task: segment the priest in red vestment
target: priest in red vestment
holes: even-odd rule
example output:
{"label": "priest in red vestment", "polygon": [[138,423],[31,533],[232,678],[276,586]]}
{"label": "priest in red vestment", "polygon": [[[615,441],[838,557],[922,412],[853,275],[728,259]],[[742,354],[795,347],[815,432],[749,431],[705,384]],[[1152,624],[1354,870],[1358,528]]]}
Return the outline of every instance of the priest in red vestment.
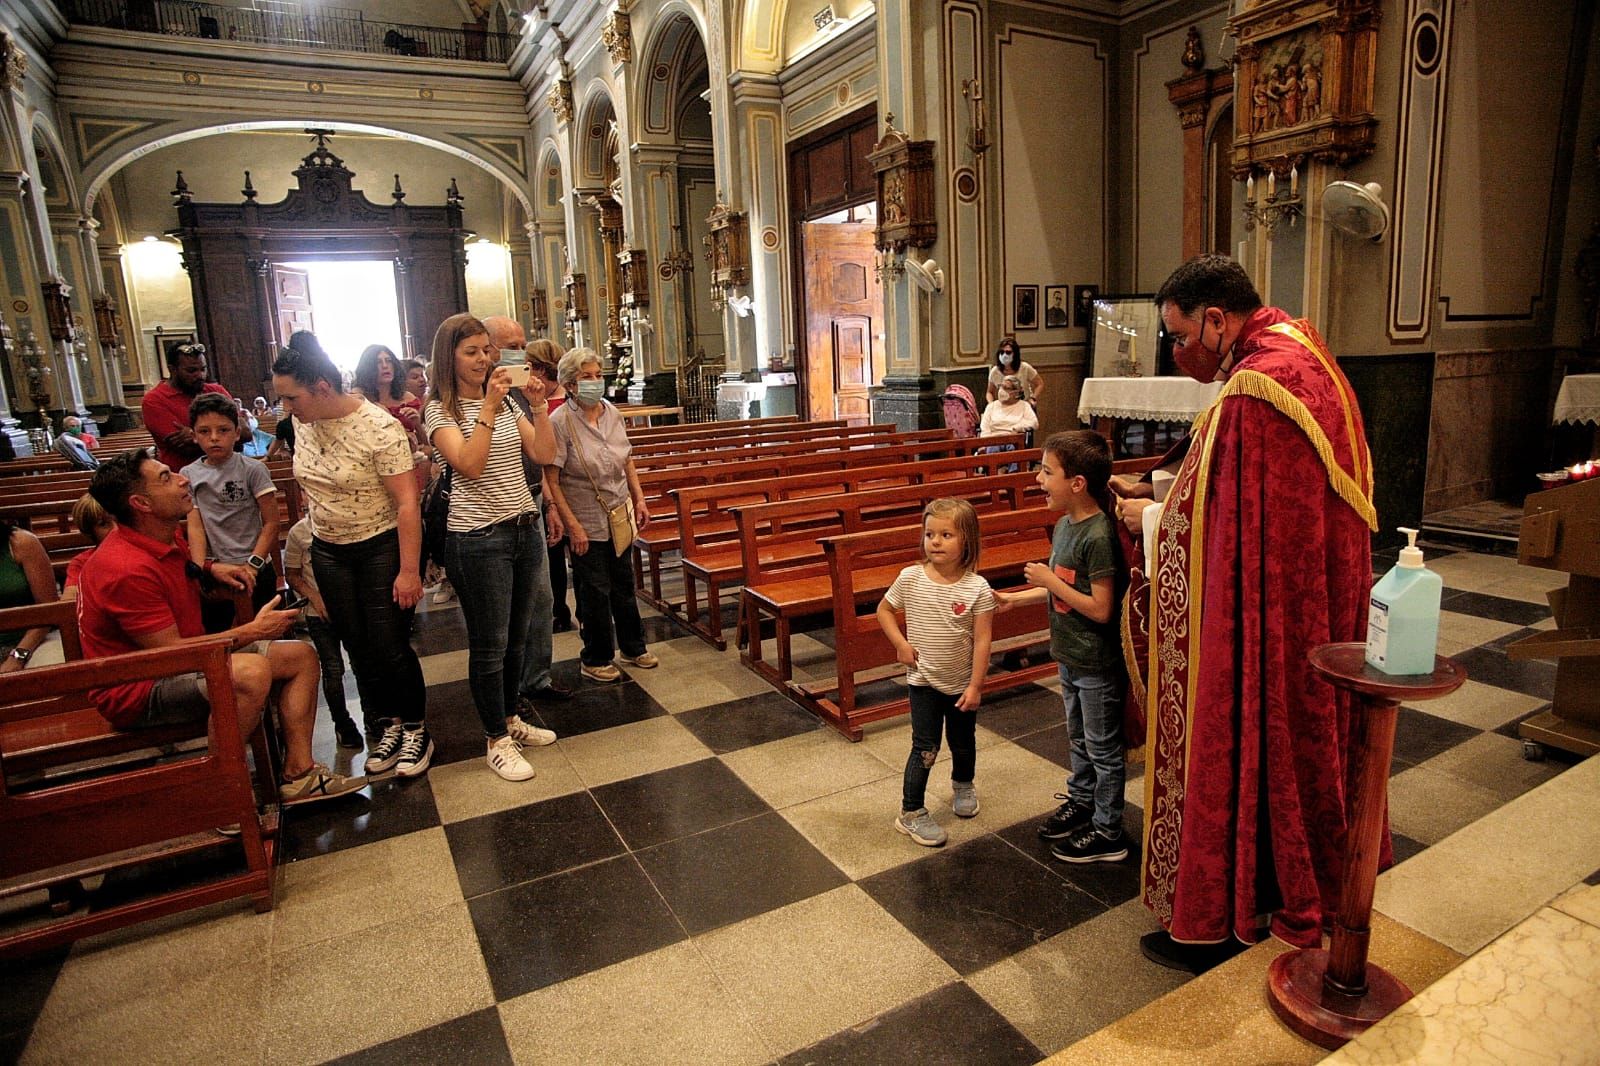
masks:
{"label": "priest in red vestment", "polygon": [[1145,720],[1143,899],[1164,928],[1141,941],[1145,955],[1167,966],[1199,972],[1257,940],[1262,919],[1276,936],[1296,946],[1316,946],[1337,905],[1353,789],[1350,774],[1353,701],[1313,673],[1306,656],[1321,643],[1363,640],[1372,575],[1370,535],[1375,528],[1370,456],[1353,390],[1311,324],[1263,304],[1241,265],[1226,256],[1208,255],[1185,262],[1155,296],[1181,371],[1201,381],[1225,380],[1220,398],[1197,418],[1162,504],[1154,506],[1149,485],[1123,486],[1119,510],[1138,541],[1124,637]]}

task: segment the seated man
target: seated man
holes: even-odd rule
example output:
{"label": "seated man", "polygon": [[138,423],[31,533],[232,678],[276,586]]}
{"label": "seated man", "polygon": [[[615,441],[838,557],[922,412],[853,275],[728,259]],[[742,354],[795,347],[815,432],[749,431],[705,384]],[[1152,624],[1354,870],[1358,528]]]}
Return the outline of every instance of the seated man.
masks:
{"label": "seated man", "polygon": [[78,470],[95,470],[100,465],[98,460],[90,451],[94,438],[83,434],[81,420],[74,416],[67,416],[63,421],[61,434],[55,439],[54,450],[69,461]]}
{"label": "seated man", "polygon": [[[152,457],[146,449],[133,450],[103,462],[90,484],[90,494],[118,523],[83,568],[79,584],[79,629],[86,659],[178,644],[204,637],[200,603],[202,578],[223,587],[250,590],[255,576],[249,566],[209,563],[202,569],[191,562],[180,528],[193,504],[187,480]],[[280,639],[298,615],[296,611],[278,610],[275,597],[249,622],[220,634],[232,640],[231,668],[241,735],[252,734],[271,696],[277,697],[284,736],[284,776],[278,787],[281,803],[291,805],[331,798],[364,787],[365,779],[342,776],[312,761],[311,746],[320,677],[318,655],[308,644]],[[207,720],[209,708],[203,675],[197,674],[112,685],[90,693],[102,715],[120,729],[135,729]]]}

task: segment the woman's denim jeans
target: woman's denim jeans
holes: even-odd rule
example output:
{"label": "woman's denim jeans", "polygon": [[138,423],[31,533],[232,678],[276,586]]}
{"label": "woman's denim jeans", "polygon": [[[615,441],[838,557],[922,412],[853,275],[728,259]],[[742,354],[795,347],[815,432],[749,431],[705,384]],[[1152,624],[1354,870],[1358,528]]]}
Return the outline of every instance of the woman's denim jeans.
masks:
{"label": "woman's denim jeans", "polygon": [[550,608],[543,526],[537,516],[528,524],[503,523],[472,532],[448,534],[445,569],[461,603],[469,645],[469,684],[486,738],[494,740],[506,735],[506,715],[515,713],[531,626],[538,604],[548,639]]}

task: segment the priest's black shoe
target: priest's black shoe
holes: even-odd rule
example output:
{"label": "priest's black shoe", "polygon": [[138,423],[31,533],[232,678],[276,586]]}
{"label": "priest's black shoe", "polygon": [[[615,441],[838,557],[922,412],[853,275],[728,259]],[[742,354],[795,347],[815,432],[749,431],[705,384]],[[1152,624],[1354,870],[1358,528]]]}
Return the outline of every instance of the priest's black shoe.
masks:
{"label": "priest's black shoe", "polygon": [[527,694],[529,698],[536,700],[565,701],[572,699],[572,690],[556,682],[551,681]]}
{"label": "priest's black shoe", "polygon": [[1197,975],[1201,974],[1245,951],[1250,946],[1231,938],[1220,943],[1210,944],[1188,944],[1177,942],[1166,931],[1156,931],[1140,937],[1140,950],[1147,959],[1168,968]]}

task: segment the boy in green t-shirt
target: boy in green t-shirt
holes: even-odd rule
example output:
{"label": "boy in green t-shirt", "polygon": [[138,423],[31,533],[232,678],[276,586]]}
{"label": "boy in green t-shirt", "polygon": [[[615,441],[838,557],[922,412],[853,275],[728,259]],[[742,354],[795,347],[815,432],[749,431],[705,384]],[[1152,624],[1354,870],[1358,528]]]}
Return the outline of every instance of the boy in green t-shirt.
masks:
{"label": "boy in green t-shirt", "polygon": [[1038,480],[1052,509],[1065,512],[1055,527],[1049,564],[1029,563],[1023,573],[1031,589],[996,592],[1000,610],[1049,598],[1052,658],[1058,662],[1072,755],[1065,802],[1039,827],[1040,836],[1055,841],[1051,853],[1062,862],[1085,863],[1118,861],[1128,856],[1128,843],[1122,827],[1125,757],[1121,734],[1126,677],[1120,649],[1117,595],[1121,581],[1115,531],[1108,513],[1111,454],[1104,438],[1091,430],[1056,433],[1045,442]]}

